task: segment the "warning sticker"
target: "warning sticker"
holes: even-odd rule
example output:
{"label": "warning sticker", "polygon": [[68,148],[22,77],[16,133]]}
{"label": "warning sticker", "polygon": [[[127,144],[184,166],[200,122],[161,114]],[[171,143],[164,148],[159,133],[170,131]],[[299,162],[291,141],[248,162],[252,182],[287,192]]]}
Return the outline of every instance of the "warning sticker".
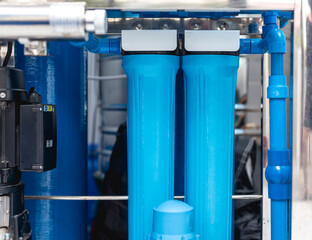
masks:
{"label": "warning sticker", "polygon": [[52,105],[44,105],[44,112],[53,112],[54,110]]}

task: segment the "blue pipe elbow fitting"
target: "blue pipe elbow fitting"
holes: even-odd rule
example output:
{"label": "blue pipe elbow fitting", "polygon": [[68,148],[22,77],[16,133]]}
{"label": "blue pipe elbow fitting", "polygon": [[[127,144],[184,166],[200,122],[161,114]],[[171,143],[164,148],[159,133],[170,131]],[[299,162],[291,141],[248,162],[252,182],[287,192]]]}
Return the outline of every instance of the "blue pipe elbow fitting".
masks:
{"label": "blue pipe elbow fitting", "polygon": [[101,54],[121,54],[120,42],[120,38],[99,38],[92,34],[90,34],[89,37],[88,41],[74,41],[70,42],[73,46],[78,47],[85,47],[89,52]]}
{"label": "blue pipe elbow fitting", "polygon": [[286,39],[283,31],[278,28],[277,21],[278,12],[274,11],[268,11],[263,14],[264,21],[265,25],[262,29],[263,29],[262,39],[240,39],[240,54],[262,54],[267,52],[271,54],[276,53],[286,54]]}
{"label": "blue pipe elbow fitting", "polygon": [[264,26],[262,28],[263,34],[263,38],[265,38],[267,33],[273,29],[278,29],[277,21],[278,13],[277,11],[266,11],[268,12],[264,12],[262,16],[264,21]]}
{"label": "blue pipe elbow fitting", "polygon": [[175,200],[170,200],[161,204],[153,210],[153,232],[147,236],[147,240],[198,240],[200,239],[198,235],[194,234],[193,229],[193,223],[194,209],[189,205],[181,201]]}
{"label": "blue pipe elbow fitting", "polygon": [[262,16],[263,16],[264,22],[265,25],[272,24],[277,24],[278,11],[267,11],[265,12],[264,12]]}
{"label": "blue pipe elbow fitting", "polygon": [[269,198],[276,200],[284,200],[291,199],[291,180],[292,170],[291,165],[290,150],[268,150],[268,165],[266,169],[265,174],[267,180],[269,184]]}
{"label": "blue pipe elbow fitting", "polygon": [[283,31],[277,28],[273,28],[265,35],[262,44],[264,49],[270,53],[270,54],[275,53],[280,53],[285,54],[286,52],[286,39],[284,34]]}

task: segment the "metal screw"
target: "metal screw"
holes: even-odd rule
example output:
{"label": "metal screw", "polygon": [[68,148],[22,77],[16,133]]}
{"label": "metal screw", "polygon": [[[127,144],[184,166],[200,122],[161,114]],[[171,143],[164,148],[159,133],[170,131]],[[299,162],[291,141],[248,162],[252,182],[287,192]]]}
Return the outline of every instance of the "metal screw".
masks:
{"label": "metal screw", "polygon": [[142,30],[143,28],[143,26],[139,23],[138,25],[137,23],[136,29],[138,30]]}
{"label": "metal screw", "polygon": [[0,98],[4,99],[5,97],[6,99],[6,93],[5,92],[1,92],[0,94]]}
{"label": "metal screw", "polygon": [[194,25],[194,30],[199,30],[200,28],[200,24],[196,23]]}
{"label": "metal screw", "polygon": [[226,30],[227,26],[227,24],[225,23],[221,23],[219,26],[219,30]]}

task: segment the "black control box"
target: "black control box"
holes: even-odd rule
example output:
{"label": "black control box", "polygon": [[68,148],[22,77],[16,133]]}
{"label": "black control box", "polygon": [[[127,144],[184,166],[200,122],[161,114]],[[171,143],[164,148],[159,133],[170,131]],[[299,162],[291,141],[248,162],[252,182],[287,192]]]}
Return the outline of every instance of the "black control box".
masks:
{"label": "black control box", "polygon": [[28,104],[26,105],[20,105],[20,112],[19,143],[19,167],[20,171],[30,171],[43,172],[56,168],[56,147],[57,143],[56,124],[56,105],[40,104]]}

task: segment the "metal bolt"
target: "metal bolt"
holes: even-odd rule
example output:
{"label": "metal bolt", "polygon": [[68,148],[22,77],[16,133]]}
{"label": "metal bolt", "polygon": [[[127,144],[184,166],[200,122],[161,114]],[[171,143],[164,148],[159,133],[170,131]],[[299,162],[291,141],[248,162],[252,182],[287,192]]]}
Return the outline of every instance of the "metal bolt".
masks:
{"label": "metal bolt", "polygon": [[142,30],[143,28],[143,26],[139,23],[138,25],[137,23],[136,29],[138,30]]}
{"label": "metal bolt", "polygon": [[168,24],[164,24],[163,27],[164,30],[167,30],[169,28]]}
{"label": "metal bolt", "polygon": [[0,98],[4,99],[5,97],[6,99],[6,93],[5,92],[1,92],[0,94]]}
{"label": "metal bolt", "polygon": [[227,28],[227,24],[226,23],[222,23],[220,24],[218,29],[221,30],[226,30]]}
{"label": "metal bolt", "polygon": [[194,25],[194,30],[199,30],[200,28],[200,24],[196,23]]}

